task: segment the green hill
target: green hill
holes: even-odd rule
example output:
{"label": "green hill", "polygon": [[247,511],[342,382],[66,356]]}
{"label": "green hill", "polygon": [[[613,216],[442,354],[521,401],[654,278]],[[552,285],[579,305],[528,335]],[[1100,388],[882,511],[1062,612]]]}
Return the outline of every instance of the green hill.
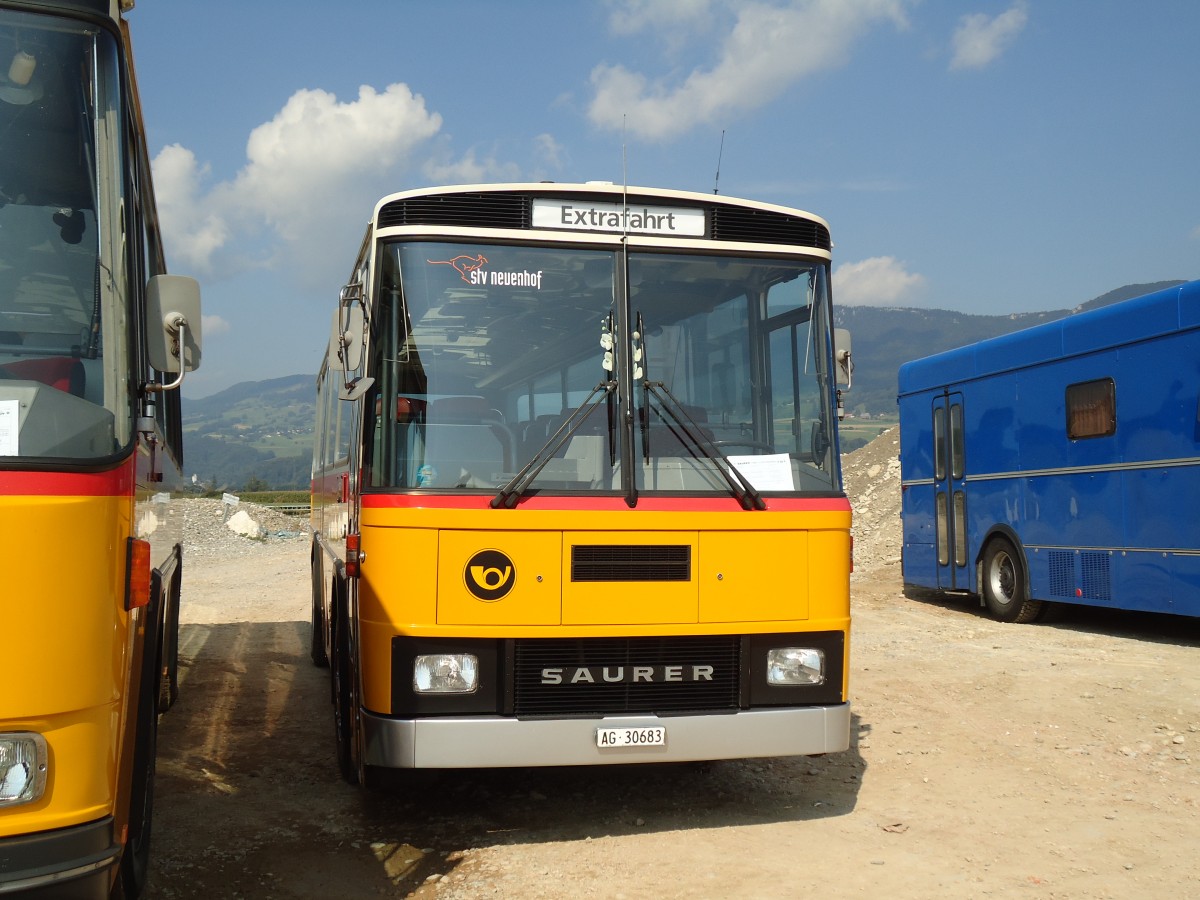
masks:
{"label": "green hill", "polygon": [[241,489],[253,479],[275,488],[307,488],[309,484],[312,442],[315,414],[315,375],[295,375],[264,381],[240,383],[206,398],[185,400],[183,406],[186,473],[213,489]]}

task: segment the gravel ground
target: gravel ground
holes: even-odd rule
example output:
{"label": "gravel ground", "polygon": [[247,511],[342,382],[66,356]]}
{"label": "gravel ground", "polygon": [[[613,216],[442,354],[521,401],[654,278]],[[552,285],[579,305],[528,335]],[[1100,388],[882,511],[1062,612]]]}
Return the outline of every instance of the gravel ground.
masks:
{"label": "gravel ground", "polygon": [[153,900],[413,897],[419,900],[741,898],[819,896],[832,898],[1081,900],[1200,897],[1200,785],[1195,754],[1200,735],[1200,621],[1102,611],[1075,611],[1055,625],[1007,625],[990,620],[973,604],[951,598],[905,596],[900,585],[898,451],[894,430],[843,460],[855,513],[850,750],[825,757],[727,761],[695,765],[456,771],[392,794],[371,795],[342,783],[336,774],[328,673],[308,661],[309,539],[298,519],[249,508],[268,533],[256,541],[227,530],[219,500],[190,503],[181,636],[180,703],[162,719],[149,897]]}

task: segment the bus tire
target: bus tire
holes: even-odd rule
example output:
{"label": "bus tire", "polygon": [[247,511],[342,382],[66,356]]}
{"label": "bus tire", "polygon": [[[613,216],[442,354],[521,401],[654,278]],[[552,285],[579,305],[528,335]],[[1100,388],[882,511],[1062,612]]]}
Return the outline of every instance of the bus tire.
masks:
{"label": "bus tire", "polygon": [[310,657],[314,665],[320,668],[328,667],[330,663],[325,644],[325,625],[322,598],[324,585],[320,567],[319,548],[314,547],[311,566],[311,618]]}
{"label": "bus tire", "polygon": [[1011,542],[1006,537],[996,536],[989,541],[984,554],[982,564],[982,589],[985,603],[991,615],[999,621],[1013,623],[1028,623],[1034,621],[1042,610],[1043,602],[1029,599],[1027,593],[1024,562]]}
{"label": "bus tire", "polygon": [[[133,763],[133,776],[128,821],[128,832],[119,865],[119,871],[110,896],[114,900],[136,900],[143,892],[148,874],[156,766],[158,727],[158,698],[156,692],[147,689],[157,681],[152,677],[143,677],[143,693],[139,704]],[[158,675],[162,660],[156,660],[156,665],[149,671],[151,676]]]}
{"label": "bus tire", "polygon": [[333,689],[334,723],[336,754],[339,773],[348,784],[359,784],[359,772],[354,745],[355,731],[353,719],[354,710],[353,677],[348,624],[343,613],[335,606],[333,618],[333,653],[331,661],[331,680]]}
{"label": "bus tire", "polygon": [[157,710],[160,714],[169,711],[174,705],[178,698],[179,614],[182,591],[182,556],[170,581],[170,589],[164,598],[164,614],[160,653],[162,662],[158,670],[158,691]]}
{"label": "bus tire", "polygon": [[[153,722],[138,738],[138,747],[135,753],[135,778],[137,782],[131,804],[128,838],[122,854],[118,879],[119,892],[114,892],[114,896],[126,900],[134,900],[141,895],[146,883],[150,857],[150,843],[156,766],[157,734],[157,712],[151,717]],[[145,753],[145,763],[139,763]]]}

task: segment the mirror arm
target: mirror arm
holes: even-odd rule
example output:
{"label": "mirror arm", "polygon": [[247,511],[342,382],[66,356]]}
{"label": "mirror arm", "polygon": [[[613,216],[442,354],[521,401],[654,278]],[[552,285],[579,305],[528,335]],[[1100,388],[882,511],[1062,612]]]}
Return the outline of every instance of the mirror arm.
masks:
{"label": "mirror arm", "polygon": [[186,352],[186,340],[187,321],[181,312],[174,312],[167,315],[164,320],[164,330],[172,336],[173,351],[172,355],[179,359],[180,364],[178,376],[174,381],[168,384],[162,384],[155,382],[149,382],[143,387],[147,393],[160,393],[180,388],[186,373],[186,365],[182,355]]}

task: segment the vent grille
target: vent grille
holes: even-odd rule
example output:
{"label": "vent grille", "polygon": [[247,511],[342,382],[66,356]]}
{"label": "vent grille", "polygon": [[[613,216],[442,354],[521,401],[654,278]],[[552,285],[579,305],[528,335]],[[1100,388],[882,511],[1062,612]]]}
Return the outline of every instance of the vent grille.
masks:
{"label": "vent grille", "polygon": [[1072,553],[1067,551],[1050,551],[1049,556],[1050,593],[1055,596],[1066,597],[1073,597],[1075,580],[1074,575],[1074,557]]}
{"label": "vent grille", "polygon": [[711,227],[713,240],[761,242],[812,247],[831,250],[830,232],[825,226],[812,220],[777,212],[739,207],[714,206],[711,211]]}
{"label": "vent grille", "polygon": [[[515,641],[514,713],[518,716],[596,716],[630,713],[666,713],[736,710],[739,705],[740,639],[734,635],[693,637],[582,639],[522,639]],[[654,671],[656,680],[629,681],[634,666]],[[543,684],[543,669],[560,670],[561,684]],[[711,666],[711,679],[693,680],[694,666],[706,673]],[[678,681],[665,681],[666,667],[677,667]],[[604,683],[604,677],[625,679],[619,683]]]}
{"label": "vent grille", "polygon": [[[419,196],[392,201],[384,206],[379,213],[379,227],[416,226],[451,226],[508,229],[528,229],[532,227],[532,196],[514,192],[466,192]],[[707,215],[711,239],[719,241],[760,242],[831,249],[829,230],[821,223],[805,218],[774,211],[716,204],[702,206]],[[642,198],[631,195],[627,200],[631,206],[644,203],[661,205],[666,202],[660,198]],[[604,202],[614,202],[613,198],[599,197]]]}
{"label": "vent grille", "polygon": [[379,215],[379,227],[419,225],[477,227],[504,229],[527,229],[531,226],[529,199],[525,195],[507,192],[476,192],[421,196],[393,201],[382,208]]}
{"label": "vent grille", "polygon": [[1082,552],[1080,556],[1082,595],[1087,598],[1106,602],[1111,600],[1110,569],[1110,557],[1106,552]]}
{"label": "vent grille", "polygon": [[572,582],[685,582],[691,579],[691,547],[687,545],[573,545],[572,549],[571,578]]}

